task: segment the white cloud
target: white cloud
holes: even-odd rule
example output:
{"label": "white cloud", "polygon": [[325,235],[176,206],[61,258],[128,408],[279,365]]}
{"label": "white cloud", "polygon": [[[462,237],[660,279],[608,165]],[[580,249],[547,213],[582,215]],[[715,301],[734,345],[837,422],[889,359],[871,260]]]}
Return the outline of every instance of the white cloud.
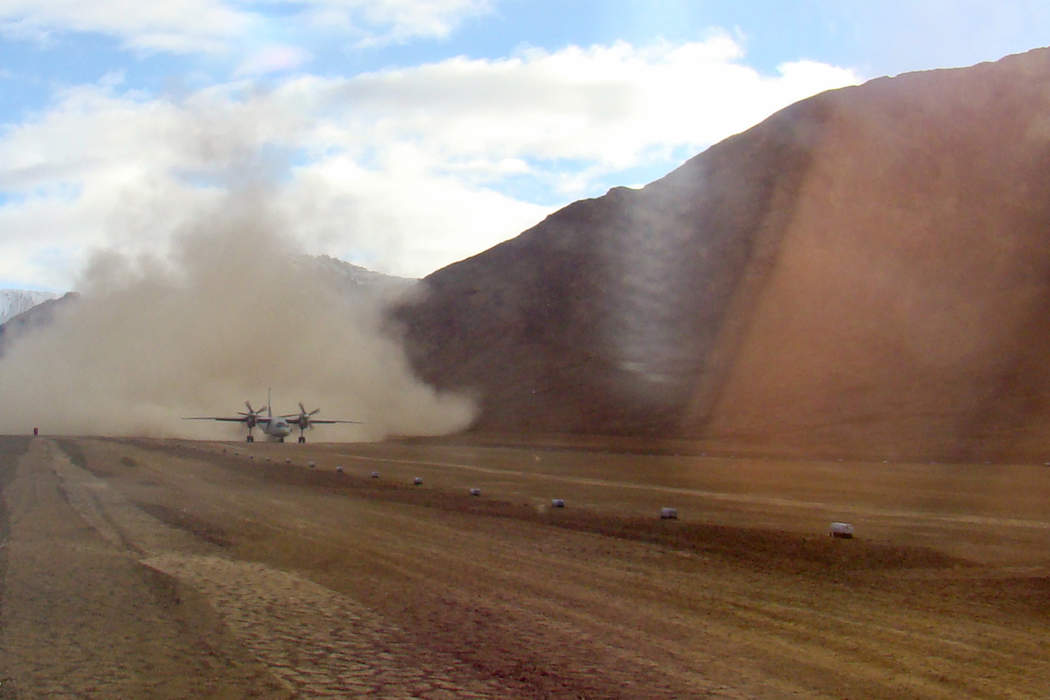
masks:
{"label": "white cloud", "polygon": [[357,46],[363,47],[405,42],[414,38],[446,38],[466,19],[491,12],[490,0],[294,0],[304,7],[304,14],[314,25],[330,31],[339,30],[358,37]]}
{"label": "white cloud", "polygon": [[263,0],[166,0],[162,2],[144,2],[140,0],[93,0],[87,3],[68,0],[0,0],[0,35],[41,41],[62,33],[98,33],[118,38],[127,48],[184,54],[193,52],[242,54],[240,64],[243,74],[258,74],[265,71],[244,69],[265,60],[260,57],[255,37],[280,34],[291,23],[310,25],[315,29],[347,35],[360,47],[404,42],[414,38],[446,38],[464,19],[489,12],[489,0],[290,0],[282,5],[299,7],[298,13],[272,15],[267,12],[279,3]]}
{"label": "white cloud", "polygon": [[776,75],[763,75],[744,64],[740,46],[727,36],[717,36],[703,42],[636,47],[625,43],[548,52],[532,48],[501,60],[456,58],[421,66],[341,78],[302,75],[278,80],[267,90],[245,80],[211,86],[178,100],[144,95],[124,88],[119,75],[58,92],[50,108],[0,133],[0,208],[0,279],[55,280],[63,273],[43,269],[53,250],[82,252],[94,245],[118,243],[125,250],[163,250],[173,230],[196,216],[233,182],[268,176],[275,202],[294,224],[292,235],[310,252],[325,252],[396,274],[420,275],[491,246],[536,223],[549,209],[508,193],[527,191],[550,203],[596,194],[592,188],[623,170],[666,161],[670,153],[691,153],[744,129],[783,106],[817,91],[859,81],[851,71],[810,61],[783,64]]}
{"label": "white cloud", "polygon": [[433,173],[429,168],[412,167],[422,161],[414,159],[411,147],[405,147],[397,156],[405,159],[403,165],[389,163],[378,169],[365,168],[345,156],[331,157],[298,169],[293,180],[281,195],[280,206],[288,220],[296,222],[296,236],[306,240],[312,249],[345,258],[348,251],[359,251],[360,264],[409,276],[423,276],[442,266],[485,249],[514,236],[543,218],[550,210],[454,178]]}
{"label": "white cloud", "polygon": [[[755,123],[784,106],[821,90],[860,82],[860,77],[848,70],[814,62],[785,63],[775,76],[763,75],[741,62],[742,48],[725,35],[702,42],[635,47],[624,42],[587,48],[569,47],[556,52],[528,49],[513,57],[497,60],[457,58],[408,69],[392,70],[311,84],[346,128],[344,147],[365,149],[369,144],[414,143],[434,161],[453,169],[461,162],[552,161],[551,170],[560,171],[565,160],[581,161],[591,177],[635,166],[653,154],[685,149],[699,150]],[[294,82],[281,89],[296,90]],[[551,172],[552,180],[564,173]]]}
{"label": "white cloud", "polygon": [[256,51],[243,60],[234,72],[235,77],[258,76],[295,69],[305,64],[312,58],[309,52],[297,47],[285,45],[276,44],[266,46]]}
{"label": "white cloud", "polygon": [[175,2],[142,2],[138,0],[98,0],[91,2],[79,2],[68,0],[0,0],[0,32],[22,38],[43,39],[55,33],[76,32],[101,33],[119,38],[131,48],[186,53],[196,51],[219,52],[224,50],[229,40],[250,30],[255,21],[252,15],[219,0],[179,0]]}

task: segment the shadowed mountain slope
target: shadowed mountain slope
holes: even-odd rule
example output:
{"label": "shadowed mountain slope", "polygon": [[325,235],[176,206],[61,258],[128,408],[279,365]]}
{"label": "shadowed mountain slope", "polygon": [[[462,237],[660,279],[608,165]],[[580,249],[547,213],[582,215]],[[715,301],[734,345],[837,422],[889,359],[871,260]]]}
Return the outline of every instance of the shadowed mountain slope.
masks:
{"label": "shadowed mountain slope", "polygon": [[487,430],[607,433],[704,437],[739,446],[797,452],[959,458],[1041,454],[1050,444],[1050,167],[1050,50],[1043,49],[970,68],[906,74],[816,96],[783,110],[748,131],[725,140],[640,191],[616,188],[603,197],[574,203],[512,240],[428,276],[428,296],[397,311],[415,367],[431,384],[476,394],[481,408],[475,427]]}

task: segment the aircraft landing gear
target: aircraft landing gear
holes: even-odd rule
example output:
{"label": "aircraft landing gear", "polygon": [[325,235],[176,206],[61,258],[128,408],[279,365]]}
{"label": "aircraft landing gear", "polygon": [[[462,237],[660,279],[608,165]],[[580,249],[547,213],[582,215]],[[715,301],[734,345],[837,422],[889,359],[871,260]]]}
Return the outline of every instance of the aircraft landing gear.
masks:
{"label": "aircraft landing gear", "polygon": [[281,443],[285,442],[284,441],[284,438],[282,437],[280,437],[278,441]]}
{"label": "aircraft landing gear", "polygon": [[300,436],[298,439],[298,443],[301,444],[307,443],[306,442],[306,440],[305,436]]}
{"label": "aircraft landing gear", "polygon": [[246,442],[248,443],[252,443],[254,442],[254,438],[252,435],[248,435],[246,438]]}

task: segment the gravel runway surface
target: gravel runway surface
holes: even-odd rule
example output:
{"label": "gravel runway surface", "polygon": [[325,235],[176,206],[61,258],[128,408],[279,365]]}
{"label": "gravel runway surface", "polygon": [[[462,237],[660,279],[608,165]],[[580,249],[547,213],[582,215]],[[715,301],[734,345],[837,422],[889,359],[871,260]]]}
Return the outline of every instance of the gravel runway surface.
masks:
{"label": "gravel runway surface", "polygon": [[[1050,684],[1050,469],[1037,465],[944,465],[840,463],[596,449],[436,442],[294,445],[85,438],[0,438],[0,697],[374,697],[389,698],[628,697],[1046,697]],[[854,521],[859,537],[845,542],[824,535],[833,518]],[[680,520],[660,521],[660,506],[677,506]],[[553,497],[565,498],[566,509],[549,508]]]}

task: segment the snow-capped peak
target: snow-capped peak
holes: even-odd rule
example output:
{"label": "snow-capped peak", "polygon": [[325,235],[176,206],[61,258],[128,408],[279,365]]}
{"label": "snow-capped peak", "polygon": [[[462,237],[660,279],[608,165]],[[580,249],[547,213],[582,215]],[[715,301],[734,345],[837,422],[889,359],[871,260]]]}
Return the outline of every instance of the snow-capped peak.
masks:
{"label": "snow-capped peak", "polygon": [[56,293],[24,290],[2,289],[0,293],[0,324],[4,323],[13,317],[18,315],[43,302],[58,297]]}

